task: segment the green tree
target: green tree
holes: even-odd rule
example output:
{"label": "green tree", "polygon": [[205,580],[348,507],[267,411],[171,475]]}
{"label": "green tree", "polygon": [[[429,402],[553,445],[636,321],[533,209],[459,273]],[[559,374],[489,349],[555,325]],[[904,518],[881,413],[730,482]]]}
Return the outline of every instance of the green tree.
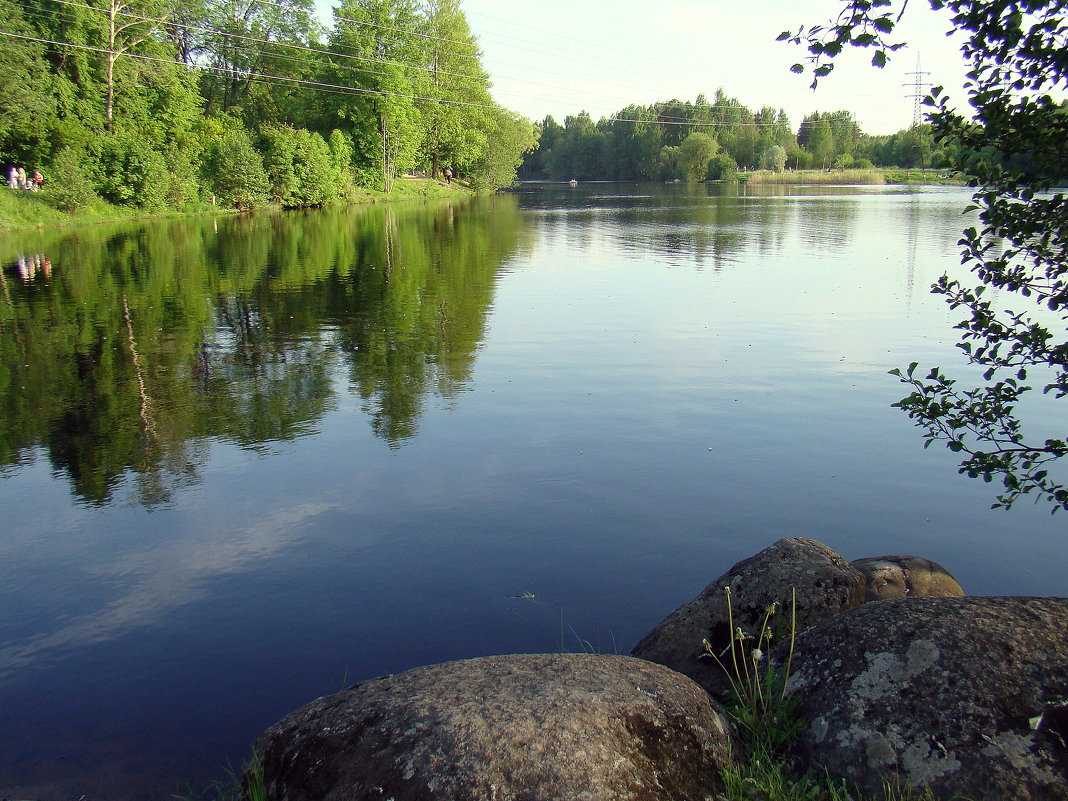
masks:
{"label": "green tree", "polygon": [[53,177],[49,180],[47,196],[49,203],[61,210],[71,212],[87,207],[100,200],[95,191],[91,175],[86,168],[86,154],[82,151],[75,150],[71,148],[65,148],[58,152],[52,163],[50,172]]}
{"label": "green tree", "polygon": [[786,150],[780,145],[776,144],[764,151],[761,160],[761,168],[777,172],[783,172],[785,169],[787,158]]}
{"label": "green tree", "polygon": [[718,145],[712,137],[705,133],[695,132],[686,137],[679,148],[678,161],[678,167],[686,181],[691,182],[703,181],[706,177],[710,161],[718,149]]}
{"label": "green tree", "polygon": [[739,166],[730,155],[726,153],[719,153],[712,158],[708,166],[708,170],[707,175],[710,180],[733,180],[737,178]]}
{"label": "green tree", "polygon": [[159,2],[130,4],[124,0],[105,0],[103,7],[106,17],[104,48],[105,124],[109,131],[112,127],[115,111],[115,102],[119,81],[117,69],[123,57],[132,55],[139,47],[160,31],[165,21],[165,11]]}
{"label": "green tree", "polygon": [[579,115],[566,117],[563,130],[558,143],[552,152],[551,171],[553,175],[581,179],[595,179],[604,176],[607,138],[606,134],[597,128],[588,112],[582,111]]}
{"label": "green tree", "polygon": [[825,119],[818,119],[812,126],[806,147],[817,165],[825,169],[829,167],[836,153],[834,138],[830,123]]}
{"label": "green tree", "polygon": [[20,36],[34,36],[35,30],[25,19],[21,8],[8,0],[0,0],[0,16],[4,21],[4,30],[7,35],[0,37],[0,94],[8,111],[0,116],[0,159],[6,162],[20,164],[38,164],[49,155],[47,138],[48,126],[55,114],[55,100],[50,91],[50,78],[43,45]]}
{"label": "green tree", "polygon": [[315,67],[295,55],[292,45],[304,46],[317,40],[319,26],[314,22],[312,0],[283,0],[267,3],[256,0],[214,0],[207,8],[207,32],[201,46],[211,70],[203,76],[203,90],[209,112],[235,113],[257,98],[256,92],[266,95],[265,102],[255,103],[255,121],[270,117],[272,107],[278,107],[278,93],[286,91],[273,81],[261,82],[256,80],[257,73],[300,78]]}
{"label": "green tree", "polygon": [[335,11],[335,27],[330,41],[332,50],[343,55],[331,57],[326,77],[330,82],[353,87],[354,91],[331,96],[324,103],[333,128],[343,119],[354,146],[354,166],[360,183],[389,192],[400,173],[415,166],[418,161],[418,148],[424,138],[424,130],[416,98],[426,86],[425,72],[412,68],[422,65],[421,40],[417,33],[421,23],[414,0],[345,0]]}
{"label": "green tree", "polygon": [[263,159],[253,146],[251,140],[243,130],[238,129],[220,135],[207,149],[204,165],[206,181],[222,205],[239,209],[250,209],[265,205],[269,200],[270,185],[264,168]]}
{"label": "green tree", "polygon": [[479,49],[457,0],[425,0],[426,32],[423,56],[427,63],[426,100],[419,101],[424,135],[421,151],[432,177],[437,178],[441,167],[447,166],[455,172],[467,172],[470,166],[484,157],[492,138],[491,130],[499,123],[489,89],[489,78],[481,64]]}
{"label": "green tree", "polygon": [[509,186],[515,181],[517,170],[525,154],[535,149],[537,142],[537,131],[530,121],[508,110],[502,108],[495,110],[491,126],[486,130],[487,143],[480,157],[470,166],[467,176],[472,187],[479,190],[490,190]]}
{"label": "green tree", "polygon": [[661,148],[658,157],[657,165],[658,167],[657,173],[659,178],[665,180],[673,180],[681,177],[678,165],[680,148],[675,146],[668,145]]}
{"label": "green tree", "polygon": [[95,182],[99,195],[112,203],[134,205],[151,210],[159,210],[165,206],[170,187],[170,178],[164,158],[142,138],[126,132],[104,134],[99,137],[91,151],[96,165],[96,177]]}
{"label": "green tree", "polygon": [[[930,0],[931,7],[950,10],[953,28],[965,38],[961,50],[971,66],[967,94],[975,115],[959,113],[939,86],[926,99],[933,136],[950,152],[953,166],[970,177],[979,224],[962,232],[962,260],[980,280],[975,287],[943,275],[932,288],[954,309],[963,309],[967,316],[958,324],[960,347],[970,363],[982,369],[983,383],[966,390],[938,367],[917,373],[917,363],[895,372],[913,391],[897,403],[922,429],[927,444],[942,440],[951,451],[965,455],[959,472],[988,481],[998,478],[1003,487],[994,506],[1008,508],[1023,495],[1033,493],[1048,500],[1054,509],[1068,509],[1068,490],[1054,474],[1056,460],[1068,454],[1065,436],[1026,437],[1017,406],[1035,382],[1054,400],[1068,396],[1068,198],[1054,187],[1068,175],[1068,110],[1056,98],[1068,89],[1068,22],[1060,0]],[[890,0],[848,3],[835,21],[779,36],[808,46],[815,83],[834,70],[834,58],[847,46],[874,48],[873,65],[880,66],[903,44],[890,39],[900,13]],[[1024,305],[1025,311],[1005,310],[1008,295]]]}

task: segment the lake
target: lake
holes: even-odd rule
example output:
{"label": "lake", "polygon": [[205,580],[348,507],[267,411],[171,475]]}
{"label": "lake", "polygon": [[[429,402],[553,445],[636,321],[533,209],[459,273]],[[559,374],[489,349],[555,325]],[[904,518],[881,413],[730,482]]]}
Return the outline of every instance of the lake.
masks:
{"label": "lake", "polygon": [[[970,594],[1068,595],[1068,518],[1025,501],[1009,512],[990,509],[995,487],[957,475],[955,458],[939,444],[925,451],[918,431],[893,404],[906,390],[886,371],[916,361],[968,377],[952,328],[960,316],[927,290],[943,271],[960,274],[957,244],[969,191],[952,188],[588,185],[526,185],[519,192],[468,201],[192,219],[9,234],[0,243],[0,798],[164,799],[186,785],[199,789],[247,756],[254,736],[294,707],[358,681],[428,663],[498,652],[627,651],[650,628],[739,560],[786,536],[814,537],[851,559],[899,552],[925,556],[946,565]],[[1057,406],[1036,401],[1024,411],[1037,436],[1064,434]]]}

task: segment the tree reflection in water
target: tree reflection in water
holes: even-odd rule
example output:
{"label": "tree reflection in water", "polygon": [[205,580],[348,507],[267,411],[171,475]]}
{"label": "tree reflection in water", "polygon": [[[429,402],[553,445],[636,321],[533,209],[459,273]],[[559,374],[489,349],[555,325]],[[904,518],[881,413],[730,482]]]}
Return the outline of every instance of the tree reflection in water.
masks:
{"label": "tree reflection in water", "polygon": [[86,504],[107,505],[122,493],[149,507],[169,502],[177,488],[196,482],[214,437],[254,449],[312,433],[345,386],[358,395],[374,433],[396,448],[416,434],[426,395],[452,398],[470,377],[500,265],[518,248],[524,233],[514,199],[506,196],[452,204],[415,204],[238,217],[14,235],[0,242],[0,417],[0,468],[9,471],[45,455]]}

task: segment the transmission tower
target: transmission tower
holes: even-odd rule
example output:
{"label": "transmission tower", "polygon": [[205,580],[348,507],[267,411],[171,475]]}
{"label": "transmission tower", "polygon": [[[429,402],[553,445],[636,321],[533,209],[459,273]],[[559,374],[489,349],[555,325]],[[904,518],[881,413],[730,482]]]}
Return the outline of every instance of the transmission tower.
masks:
{"label": "transmission tower", "polygon": [[914,104],[912,127],[917,127],[921,121],[921,114],[922,100],[927,94],[930,87],[930,82],[924,79],[924,76],[928,76],[932,73],[920,70],[920,56],[918,52],[915,71],[906,73],[906,75],[913,76],[914,79],[912,83],[903,84],[904,87],[913,89],[913,93],[905,96],[913,98]]}

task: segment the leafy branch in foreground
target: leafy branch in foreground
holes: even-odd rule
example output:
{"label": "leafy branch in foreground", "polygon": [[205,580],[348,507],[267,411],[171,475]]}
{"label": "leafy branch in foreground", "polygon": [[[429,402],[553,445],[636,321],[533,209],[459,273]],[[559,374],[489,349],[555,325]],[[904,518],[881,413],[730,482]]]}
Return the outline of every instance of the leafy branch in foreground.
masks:
{"label": "leafy branch in foreground", "polygon": [[[966,35],[961,51],[970,65],[965,88],[973,111],[967,117],[955,111],[939,86],[925,99],[933,133],[976,191],[968,211],[978,211],[979,226],[965,229],[959,242],[962,261],[982,283],[971,289],[945,275],[931,288],[954,309],[965,309],[970,315],[955,327],[961,332],[959,346],[970,363],[984,368],[982,387],[963,391],[936,366],[923,379],[914,376],[917,365],[893,373],[914,390],[897,404],[925,431],[926,444],[943,440],[950,450],[967,454],[959,472],[989,481],[998,476],[1005,489],[993,506],[1009,508],[1019,496],[1034,492],[1052,503],[1054,511],[1068,508],[1068,491],[1048,473],[1046,465],[1068,453],[1063,438],[1025,441],[1016,403],[1033,387],[1023,383],[1032,371],[1044,374],[1043,393],[1055,399],[1068,395],[1068,201],[1056,187],[1068,178],[1068,104],[1052,98],[1068,89],[1068,23],[1062,0],[928,0],[932,9],[950,11],[953,29]],[[887,40],[908,4],[903,0],[895,17],[895,0],[845,0],[843,12],[832,23],[785,33],[778,38],[808,46],[815,84],[833,70],[833,59],[847,46],[876,48],[875,66],[901,45]],[[1030,313],[995,308],[983,294],[989,289],[1009,293],[1030,306]]]}
{"label": "leafy branch in foreground", "polygon": [[[1048,439],[1039,447],[1024,444],[1019,420],[1015,415],[1015,404],[1021,394],[1031,389],[1014,378],[1007,378],[986,386],[966,391],[956,390],[954,381],[934,367],[922,381],[913,375],[918,363],[912,363],[904,374],[899,368],[889,372],[914,388],[912,393],[892,405],[905,411],[924,431],[925,448],[937,440],[944,440],[951,451],[968,454],[958,469],[960,473],[989,482],[1000,475],[1005,491],[998,496],[992,508],[1009,508],[1019,496],[1036,491],[1053,504],[1053,511],[1068,507],[1068,489],[1051,479],[1044,465],[1068,453],[1068,447],[1063,440]],[[975,442],[981,442],[991,447],[979,448]],[[1026,377],[1022,368],[1018,376]]]}

